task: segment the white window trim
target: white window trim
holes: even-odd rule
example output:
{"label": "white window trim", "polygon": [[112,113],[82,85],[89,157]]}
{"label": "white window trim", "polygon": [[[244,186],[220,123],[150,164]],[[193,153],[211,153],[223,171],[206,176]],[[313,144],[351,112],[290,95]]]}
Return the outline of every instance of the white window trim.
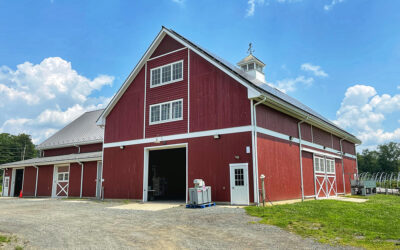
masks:
{"label": "white window trim", "polygon": [[[153,67],[150,71],[150,88],[153,88],[169,84],[180,81],[182,81],[184,76],[184,60],[180,60],[178,61],[177,61],[167,64],[154,68]],[[172,65],[178,63],[182,63],[182,77],[177,79],[173,80],[173,67]],[[170,75],[171,73],[171,80],[167,82],[162,83],[162,68],[167,66],[171,66]],[[156,85],[153,85],[152,82],[152,71],[159,69],[160,69],[160,83]]]}
{"label": "white window trim", "polygon": [[[316,155],[314,157],[313,165],[315,173],[331,174],[335,174],[336,172],[335,160],[323,157]],[[322,159],[324,163],[324,171],[318,170],[319,171],[315,170],[315,168],[316,160],[320,161],[318,160]],[[328,169],[328,162],[333,162],[334,171],[332,172],[330,169],[331,166],[329,164],[329,172]]]}
{"label": "white window trim", "polygon": [[336,170],[335,172],[336,167],[335,164],[335,160],[331,159],[326,159],[326,164],[329,160],[329,162],[333,162],[333,171],[334,169],[333,173],[330,168],[332,167],[329,165],[329,171],[326,171],[327,174],[335,174]]}
{"label": "white window trim", "polygon": [[[57,175],[57,181],[60,182],[68,182],[69,180],[69,172],[58,172]],[[63,179],[61,180],[58,179],[59,174],[60,175],[63,175]],[[65,177],[68,173],[68,179],[65,178]]]}
{"label": "white window trim", "polygon": [[[314,160],[313,164],[315,173],[324,173],[325,175],[326,171],[326,163],[324,157],[316,156],[314,156]],[[316,160],[318,160],[319,161],[319,165],[320,163],[320,159],[322,159],[324,163],[324,171],[318,170],[318,172],[315,168]],[[321,169],[321,166],[319,166],[319,169]]]}
{"label": "white window trim", "polygon": [[[176,121],[183,120],[183,99],[176,99],[178,100],[174,100],[166,102],[154,104],[149,106],[149,125],[161,124],[162,123],[172,122]],[[181,102],[182,111],[181,113],[181,117],[172,119],[172,103],[174,103],[175,102]],[[162,110],[161,106],[165,104],[170,104],[169,116],[171,118],[167,120],[161,120]],[[152,115],[151,111],[153,106],[160,106],[159,112],[159,116],[160,120],[155,122],[152,122],[151,119],[151,115]]]}

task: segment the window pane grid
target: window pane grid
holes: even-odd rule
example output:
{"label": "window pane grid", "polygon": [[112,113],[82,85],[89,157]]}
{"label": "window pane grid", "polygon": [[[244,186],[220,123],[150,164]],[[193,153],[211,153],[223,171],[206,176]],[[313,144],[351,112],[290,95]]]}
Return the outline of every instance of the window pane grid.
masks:
{"label": "window pane grid", "polygon": [[169,119],[170,115],[170,103],[166,104],[161,105],[161,120],[164,121]]}
{"label": "window pane grid", "polygon": [[244,186],[244,174],[243,169],[235,169],[235,186]]}
{"label": "window pane grid", "polygon": [[182,62],[177,63],[173,64],[173,80],[176,80],[182,78]]}
{"label": "window pane grid", "polygon": [[150,107],[150,124],[173,121],[182,119],[183,116],[182,111],[182,100],[178,100],[180,101],[174,101],[152,105]]}
{"label": "window pane grid", "polygon": [[160,74],[161,69],[155,69],[153,70],[152,71],[152,85],[157,85],[161,83]]}
{"label": "window pane grid", "polygon": [[162,83],[165,83],[171,81],[171,65],[167,65],[169,66],[164,66],[162,69]]}
{"label": "window pane grid", "polygon": [[166,84],[173,82],[178,81],[183,79],[183,62],[181,61],[177,62],[151,69],[151,86],[154,86]]}

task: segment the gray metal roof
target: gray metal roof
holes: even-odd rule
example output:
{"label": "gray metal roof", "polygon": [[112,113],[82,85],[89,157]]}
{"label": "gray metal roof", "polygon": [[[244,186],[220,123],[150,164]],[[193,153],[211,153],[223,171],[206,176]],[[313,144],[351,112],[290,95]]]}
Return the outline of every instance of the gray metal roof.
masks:
{"label": "gray metal roof", "polygon": [[10,168],[17,167],[32,166],[49,165],[66,163],[75,162],[85,162],[90,161],[101,160],[102,158],[102,151],[97,151],[99,152],[82,153],[78,154],[74,154],[55,156],[49,157],[35,158],[16,162],[8,163],[0,165],[0,168]]}
{"label": "gray metal roof", "polygon": [[311,115],[328,124],[338,129],[352,137],[357,138],[345,130],[341,128],[332,122],[328,119],[324,117],[296,99],[284,93],[279,90],[257,80],[248,75],[246,72],[227,61],[210,52],[206,50],[174,31],[170,29],[167,29],[171,32],[193,46],[196,47],[215,60],[220,64],[228,69],[249,83],[254,87],[260,91],[274,96],[287,103],[306,112]]}
{"label": "gray metal roof", "polygon": [[55,148],[74,145],[79,145],[92,143],[103,142],[103,128],[97,126],[96,121],[103,111],[103,109],[100,110],[91,111],[85,113],[60,130],[49,138],[37,146],[38,149],[42,149]]}

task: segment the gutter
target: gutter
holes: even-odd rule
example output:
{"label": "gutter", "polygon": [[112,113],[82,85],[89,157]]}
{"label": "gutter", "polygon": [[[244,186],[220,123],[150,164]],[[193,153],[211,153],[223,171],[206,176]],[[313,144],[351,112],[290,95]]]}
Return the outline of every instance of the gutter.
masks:
{"label": "gutter", "polygon": [[35,165],[32,167],[36,168],[36,175],[35,190],[35,197],[37,197],[37,192],[38,178],[39,170],[38,166]]}
{"label": "gutter", "polygon": [[306,119],[299,122],[298,122],[297,126],[298,124],[299,141],[299,154],[300,164],[301,182],[301,193],[302,201],[304,201],[304,189],[303,176],[303,172],[302,155],[302,147],[301,124],[308,120],[309,117],[307,115]]}
{"label": "gutter", "polygon": [[257,130],[256,107],[257,106],[262,103],[266,101],[267,97],[264,97],[264,99],[258,102],[253,105],[253,122],[252,120],[253,125],[253,129],[252,133],[253,139],[253,177],[255,180],[255,187],[256,199],[254,202],[257,204],[259,204],[259,191],[258,172],[258,165],[257,146]]}
{"label": "gutter", "polygon": [[81,176],[80,191],[80,198],[82,198],[83,182],[83,177],[84,167],[84,163],[80,162],[77,163],[81,165]]}
{"label": "gutter", "polygon": [[344,156],[343,152],[342,141],[346,139],[347,138],[344,138],[340,139],[340,144],[341,158],[342,156],[341,160],[342,166],[343,182],[343,187],[344,195],[346,195],[345,177],[344,169],[344,165],[343,156]]}

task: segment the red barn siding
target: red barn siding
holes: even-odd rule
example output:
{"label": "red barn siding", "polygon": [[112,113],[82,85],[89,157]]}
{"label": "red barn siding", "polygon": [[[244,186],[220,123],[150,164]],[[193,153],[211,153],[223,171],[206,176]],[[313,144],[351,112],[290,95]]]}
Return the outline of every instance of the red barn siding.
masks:
{"label": "red barn siding", "polygon": [[47,166],[39,166],[38,184],[37,189],[37,196],[51,196],[52,192],[53,175],[53,171],[54,169],[53,165],[49,165]]}
{"label": "red barn siding", "polygon": [[356,155],[355,149],[355,145],[354,144],[349,142],[345,140],[342,141],[343,152],[346,153],[354,155]]}
{"label": "red barn siding", "polygon": [[[189,187],[191,187],[194,179],[202,178],[206,184],[212,187],[212,199],[215,201],[230,201],[230,190],[229,163],[248,163],[249,177],[249,192],[250,201],[253,202],[253,176],[252,169],[251,154],[246,154],[246,146],[251,146],[251,132],[223,135],[216,141],[212,136],[173,141],[168,141],[168,145],[180,143],[188,143],[188,179]],[[124,150],[117,148],[105,148],[104,153],[104,192],[105,198],[119,198],[142,199],[143,181],[143,167],[144,147],[153,146],[158,146],[158,144],[143,144],[139,145],[126,146]],[[239,160],[234,157],[239,155]]]}
{"label": "red barn siding", "polygon": [[96,180],[95,182],[97,175],[97,162],[85,162],[84,165],[83,183],[82,192],[82,196],[85,197],[95,197],[96,195]]}
{"label": "red barn siding", "polygon": [[190,132],[249,125],[251,124],[250,102],[247,97],[247,89],[242,85],[195,53],[191,51],[190,56]]}
{"label": "red barn siding", "polygon": [[338,193],[342,193],[344,192],[343,179],[343,172],[341,159],[335,159],[336,178],[337,186],[337,191]]}
{"label": "red barn siding", "polygon": [[162,40],[151,56],[150,58],[151,58],[168,53],[169,52],[179,49],[184,47],[184,46],[171,37],[167,35],[162,39]]}
{"label": "red barn siding", "polygon": [[306,140],[307,141],[312,142],[312,134],[311,125],[310,125],[306,123],[303,123],[300,125],[301,129],[301,134],[302,140]]}
{"label": "red barn siding", "polygon": [[83,153],[93,152],[102,151],[102,143],[95,143],[97,144],[93,144],[81,145],[80,148],[80,152]]}
{"label": "red barn siding", "polygon": [[117,103],[116,104],[106,119],[105,133],[105,137],[104,139],[105,143],[143,138],[144,94],[145,71],[143,67]]}
{"label": "red barn siding", "polygon": [[37,171],[36,168],[32,167],[25,167],[24,171],[23,186],[23,196],[26,197],[30,197],[35,196],[36,175]]}
{"label": "red barn siding", "polygon": [[276,110],[264,105],[258,105],[256,108],[257,126],[271,130],[277,132],[298,138],[298,120],[294,118]]}
{"label": "red barn siding", "polygon": [[301,188],[299,156],[299,148],[298,144],[293,143],[265,135],[259,134],[257,139],[258,157],[258,175],[264,174],[266,177],[265,181],[266,189],[266,193],[269,199],[273,201],[294,199],[301,198]]}
{"label": "red barn siding", "polygon": [[61,155],[74,154],[78,153],[78,147],[72,146],[73,147],[68,147],[60,148],[50,149],[44,150],[44,157],[57,156]]}
{"label": "red barn siding", "polygon": [[[187,78],[188,75],[187,58],[188,51],[186,49],[147,62],[147,64],[146,97],[146,137],[153,137],[184,133],[187,133],[187,112],[188,108],[187,101],[188,101],[187,96],[188,91]],[[179,99],[183,99],[182,108],[183,120],[150,125],[149,122],[150,105],[151,105]],[[151,69],[167,64],[178,61],[183,59],[183,80],[181,81],[168,84],[151,88],[150,87],[150,75]]]}
{"label": "red barn siding", "polygon": [[351,189],[350,181],[350,177],[353,181],[354,177],[354,174],[357,173],[356,162],[356,161],[357,160],[345,157],[343,158],[345,173],[345,179],[346,189],[346,193],[350,193]]}
{"label": "red barn siding", "polygon": [[331,134],[316,127],[313,127],[313,137],[314,143],[327,147],[332,148],[332,141]]}
{"label": "red barn siding", "polygon": [[80,195],[80,188],[81,172],[81,168],[80,164],[76,163],[71,163],[70,166],[70,174],[69,183],[68,196],[71,197],[79,197]]}
{"label": "red barn siding", "polygon": [[308,152],[302,152],[303,173],[303,177],[304,193],[305,196],[310,196],[315,194],[314,172],[313,159],[313,154]]}
{"label": "red barn siding", "polygon": [[333,149],[340,151],[340,138],[334,135],[332,135],[333,145]]}

